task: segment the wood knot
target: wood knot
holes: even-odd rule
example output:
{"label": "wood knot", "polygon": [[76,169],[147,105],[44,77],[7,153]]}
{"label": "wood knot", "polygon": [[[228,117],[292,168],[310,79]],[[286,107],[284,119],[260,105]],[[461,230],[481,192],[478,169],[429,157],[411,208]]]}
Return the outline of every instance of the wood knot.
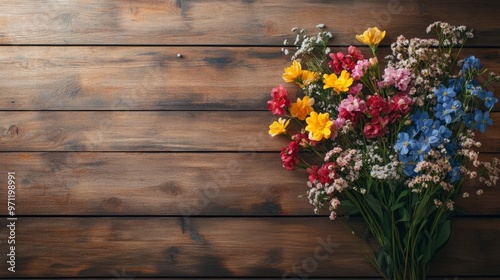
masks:
{"label": "wood knot", "polygon": [[15,125],[11,125],[8,130],[8,134],[11,136],[16,136],[20,133],[20,129]]}

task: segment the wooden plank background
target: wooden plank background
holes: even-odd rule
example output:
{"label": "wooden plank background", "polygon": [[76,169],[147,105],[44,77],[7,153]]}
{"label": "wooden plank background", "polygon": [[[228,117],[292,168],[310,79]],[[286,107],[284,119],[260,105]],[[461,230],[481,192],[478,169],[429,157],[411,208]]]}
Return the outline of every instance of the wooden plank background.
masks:
{"label": "wooden plank background", "polygon": [[[355,42],[354,35],[375,24],[389,33],[379,51],[388,54],[388,46],[398,35],[426,37],[425,28],[436,19],[473,28],[476,36],[463,51],[481,58],[486,67],[500,74],[500,27],[497,14],[500,5],[499,1],[415,1],[407,0],[315,1],[257,0],[253,1],[177,0],[0,0],[0,227],[0,278],[59,279],[146,279],[205,278],[300,278],[372,279],[378,275],[361,256],[356,240],[339,221],[329,222],[326,213],[314,215],[306,199],[297,197],[306,191],[304,172],[287,172],[280,167],[279,150],[285,143],[267,136],[267,126],[273,118],[266,110],[270,89],[281,82],[281,70],[290,62],[280,52],[282,40],[293,37],[290,28],[297,25],[314,32],[317,23],[325,23],[335,36],[331,46],[337,50]],[[485,188],[485,195],[458,202],[470,215],[456,218],[453,223],[453,235],[448,245],[437,257],[429,274],[437,279],[500,279],[500,193],[499,188]],[[7,171],[16,171],[16,273],[7,272]],[[500,111],[492,114],[496,125],[481,137],[483,159],[498,157],[500,152]],[[355,229],[361,229],[361,221],[354,219],[348,222]],[[467,181],[466,186],[473,192],[477,185]]]}

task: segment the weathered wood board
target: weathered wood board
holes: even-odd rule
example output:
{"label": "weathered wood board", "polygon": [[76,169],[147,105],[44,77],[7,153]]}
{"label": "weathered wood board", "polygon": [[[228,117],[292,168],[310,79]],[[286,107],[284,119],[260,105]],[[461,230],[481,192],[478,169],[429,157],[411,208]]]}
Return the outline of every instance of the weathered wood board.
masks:
{"label": "weathered wood board", "polygon": [[[380,49],[380,59],[391,52],[389,46],[401,33],[408,37],[428,37],[425,27],[437,20],[474,28],[475,38],[468,41],[461,55],[475,55],[489,71],[500,73],[500,26],[497,21],[500,1],[478,0],[433,1],[393,0],[388,1],[256,0],[227,1],[211,0],[0,0],[0,229],[0,279],[290,279],[377,279],[377,272],[363,259],[356,242],[340,221],[330,222],[326,212],[316,216],[306,198],[297,198],[307,190],[305,171],[287,172],[281,166],[279,151],[287,143],[285,139],[273,139],[267,134],[268,126],[275,118],[265,109],[271,88],[283,83],[281,73],[291,61],[280,52],[284,39],[293,39],[292,27],[297,26],[313,33],[318,23],[324,23],[334,35],[331,45],[334,51],[345,50],[349,44],[356,44],[366,56],[370,52],[353,37],[372,25],[388,31]],[[477,182],[465,181],[464,186],[472,195],[456,203],[471,215],[460,214],[454,221],[452,238],[431,266],[430,279],[500,279],[500,202],[500,188],[481,187]],[[9,171],[16,172],[16,273],[9,271],[7,176]],[[500,156],[500,113],[496,107],[491,115],[496,125],[478,139],[482,142],[481,157],[488,160]],[[355,218],[350,220],[355,230],[362,230],[363,225]],[[485,189],[482,197],[472,194],[479,188]],[[488,89],[498,91],[498,83]],[[293,85],[286,85],[295,94]]]}

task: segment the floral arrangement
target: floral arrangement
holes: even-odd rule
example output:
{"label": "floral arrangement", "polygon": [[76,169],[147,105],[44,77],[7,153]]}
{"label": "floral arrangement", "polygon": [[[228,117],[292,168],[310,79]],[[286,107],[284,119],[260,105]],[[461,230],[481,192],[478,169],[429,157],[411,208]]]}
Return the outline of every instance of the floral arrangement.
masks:
{"label": "floral arrangement", "polygon": [[[329,210],[332,221],[339,215],[359,214],[378,245],[377,251],[366,256],[385,279],[425,279],[429,263],[435,254],[449,239],[456,197],[470,195],[462,189],[463,179],[475,179],[487,186],[494,186],[498,179],[498,160],[494,159],[492,163],[479,161],[477,149],[481,144],[473,139],[477,131],[483,133],[492,123],[490,112],[498,100],[487,87],[500,77],[483,69],[479,59],[473,56],[460,59],[460,52],[467,39],[473,38],[472,31],[463,26],[455,27],[441,21],[428,26],[427,32],[436,31],[436,39],[406,38],[400,35],[391,46],[392,53],[382,65],[377,56],[377,47],[387,32],[371,27],[355,38],[368,46],[372,53],[368,59],[356,46],[349,46],[346,51],[332,52],[328,44],[333,35],[320,23],[317,35],[309,36],[297,28],[292,29],[296,37],[292,45],[285,39],[285,45],[296,48],[294,54],[287,48],[281,50],[291,57],[292,65],[284,69],[282,79],[296,89],[297,95],[292,101],[291,92],[283,84],[273,88],[267,107],[278,119],[269,126],[269,135],[283,135],[291,141],[280,151],[284,169],[305,168],[308,174],[307,196],[315,211],[325,208]],[[482,195],[483,189],[476,189],[477,195]]]}

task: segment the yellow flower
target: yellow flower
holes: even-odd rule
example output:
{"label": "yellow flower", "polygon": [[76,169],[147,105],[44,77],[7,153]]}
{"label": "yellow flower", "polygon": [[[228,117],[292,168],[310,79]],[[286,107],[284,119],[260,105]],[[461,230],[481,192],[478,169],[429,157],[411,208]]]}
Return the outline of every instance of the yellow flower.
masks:
{"label": "yellow flower", "polygon": [[278,120],[273,122],[269,127],[269,134],[273,137],[282,134],[286,133],[286,129],[290,121],[291,120],[287,120],[280,118]]}
{"label": "yellow flower", "polygon": [[285,82],[294,82],[298,79],[297,78],[301,77],[302,73],[302,68],[300,62],[299,62],[296,60],[294,60],[292,64],[292,66],[285,68],[284,71],[285,72],[282,76]]}
{"label": "yellow flower", "polygon": [[297,118],[300,120],[305,120],[308,114],[309,114],[315,110],[311,107],[313,106],[315,101],[314,98],[310,98],[309,96],[303,96],[305,97],[301,100],[300,98],[297,98],[297,102],[292,104],[289,110],[292,116]]}
{"label": "yellow flower", "polygon": [[370,26],[363,34],[359,35],[356,35],[356,39],[357,39],[362,43],[371,46],[376,46],[382,41],[385,36],[386,32],[380,30],[376,27],[371,28]]}
{"label": "yellow flower", "polygon": [[333,121],[331,121],[328,113],[321,113],[319,114],[315,112],[311,112],[310,116],[306,120],[307,125],[304,129],[309,132],[308,138],[316,141],[320,141],[324,138],[329,138],[331,134],[331,128],[333,124]]}
{"label": "yellow flower", "polygon": [[307,87],[310,84],[315,82],[319,79],[319,75],[318,73],[307,70],[302,70],[301,77],[302,84]]}
{"label": "yellow flower", "polygon": [[354,80],[346,70],[342,70],[342,71],[339,77],[333,73],[329,75],[324,73],[323,77],[324,85],[324,89],[331,88],[337,92],[337,94],[348,91]]}

